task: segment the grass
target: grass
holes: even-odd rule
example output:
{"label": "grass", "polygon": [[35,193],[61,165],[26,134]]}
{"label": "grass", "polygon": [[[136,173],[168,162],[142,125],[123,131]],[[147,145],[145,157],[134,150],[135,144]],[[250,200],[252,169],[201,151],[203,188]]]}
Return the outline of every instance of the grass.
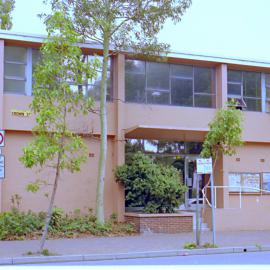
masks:
{"label": "grass", "polygon": [[198,245],[194,242],[189,242],[185,243],[183,247],[185,248],[183,249],[192,249],[207,248],[218,248],[218,246],[216,245],[212,245],[214,244],[208,243],[208,242],[200,246],[196,246]]}

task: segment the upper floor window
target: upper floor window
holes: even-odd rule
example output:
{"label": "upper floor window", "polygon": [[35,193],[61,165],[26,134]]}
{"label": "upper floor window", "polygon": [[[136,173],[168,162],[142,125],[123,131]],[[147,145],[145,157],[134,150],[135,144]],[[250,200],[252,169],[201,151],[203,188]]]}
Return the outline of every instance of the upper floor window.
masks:
{"label": "upper floor window", "polygon": [[[5,93],[12,93],[26,95],[32,95],[33,78],[33,72],[35,67],[41,58],[41,54],[39,50],[30,48],[23,47],[9,46],[5,46],[4,61],[4,89]],[[86,78],[83,85],[75,85],[71,80],[70,85],[74,91],[82,91],[87,96],[93,96],[97,100],[101,99],[100,98],[101,70],[97,70],[97,77],[91,80]],[[112,75],[111,70],[111,60],[109,63],[109,70],[107,74],[107,99],[110,100],[112,99],[112,94],[111,79]],[[83,61],[91,62],[94,57],[98,57],[101,62],[103,57],[87,55],[82,56]]]}
{"label": "upper floor window", "polygon": [[25,95],[31,95],[32,87],[32,72],[34,67],[40,59],[40,54],[39,50],[30,48],[10,46],[5,46],[4,51],[4,91],[7,93],[13,93]]}
{"label": "upper floor window", "polygon": [[265,94],[266,98],[266,109],[265,107],[266,112],[270,112],[270,74],[265,74],[265,80],[266,96]]}
{"label": "upper floor window", "polygon": [[261,73],[255,72],[244,71],[228,70],[228,99],[236,99],[242,101],[247,110],[252,111],[261,111],[262,105],[262,98],[261,77]]}
{"label": "upper floor window", "polygon": [[210,68],[185,65],[163,63],[149,62],[134,60],[127,60],[125,68],[125,85],[126,101],[132,102],[154,104],[160,104],[181,106],[202,107],[211,108],[216,106],[216,94],[214,80],[214,69]]}

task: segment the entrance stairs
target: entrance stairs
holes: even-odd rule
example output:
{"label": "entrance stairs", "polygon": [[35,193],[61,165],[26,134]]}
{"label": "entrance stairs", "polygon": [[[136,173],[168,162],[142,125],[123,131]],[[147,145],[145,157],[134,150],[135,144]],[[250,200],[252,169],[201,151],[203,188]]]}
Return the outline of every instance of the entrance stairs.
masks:
{"label": "entrance stairs", "polygon": [[[183,211],[191,213],[193,216],[193,229],[195,232],[196,228],[196,205],[194,204],[192,204],[187,207],[186,207],[183,205],[182,204],[179,208],[179,211]],[[210,231],[209,227],[208,227],[207,223],[203,222],[203,218],[199,217],[200,227],[201,227],[201,231]],[[201,214],[201,209],[204,207],[209,207],[207,206],[203,206],[201,203],[199,206],[199,211]]]}

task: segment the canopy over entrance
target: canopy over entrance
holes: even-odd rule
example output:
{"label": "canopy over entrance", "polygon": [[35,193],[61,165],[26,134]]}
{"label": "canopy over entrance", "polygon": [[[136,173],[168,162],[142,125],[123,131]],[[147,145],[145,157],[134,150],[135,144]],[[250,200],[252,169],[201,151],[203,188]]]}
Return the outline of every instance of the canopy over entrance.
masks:
{"label": "canopy over entrance", "polygon": [[204,141],[204,139],[209,129],[201,129],[181,127],[163,126],[141,125],[137,125],[130,128],[124,130],[125,132],[125,138],[136,139],[144,139],[167,140],[171,140],[191,142],[200,142]]}

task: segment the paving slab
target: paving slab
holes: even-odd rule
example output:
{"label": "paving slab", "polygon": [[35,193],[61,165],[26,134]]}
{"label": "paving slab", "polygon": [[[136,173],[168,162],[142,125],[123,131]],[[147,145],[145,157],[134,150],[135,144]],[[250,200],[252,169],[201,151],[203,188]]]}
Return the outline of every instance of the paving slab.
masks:
{"label": "paving slab", "polygon": [[[140,235],[124,237],[92,237],[77,239],[67,239],[47,240],[45,246],[50,252],[59,256],[52,256],[46,260],[63,260],[63,255],[68,260],[74,261],[79,260],[91,260],[127,258],[131,256],[153,257],[158,256],[183,256],[191,254],[202,254],[229,253],[229,249],[233,253],[242,252],[266,251],[270,250],[270,231],[236,231],[232,232],[216,232],[218,249],[184,250],[183,247],[186,242],[195,242],[195,233],[167,234],[157,234],[149,233]],[[6,260],[6,264],[10,263],[11,258],[13,258],[13,263],[26,262],[30,262],[31,256],[24,256],[28,251],[35,252],[38,250],[39,240],[28,240],[26,241],[0,241],[0,259]],[[202,244],[207,243],[211,243],[212,236],[211,232],[203,232],[201,238]],[[45,260],[40,258],[36,260]]]}

